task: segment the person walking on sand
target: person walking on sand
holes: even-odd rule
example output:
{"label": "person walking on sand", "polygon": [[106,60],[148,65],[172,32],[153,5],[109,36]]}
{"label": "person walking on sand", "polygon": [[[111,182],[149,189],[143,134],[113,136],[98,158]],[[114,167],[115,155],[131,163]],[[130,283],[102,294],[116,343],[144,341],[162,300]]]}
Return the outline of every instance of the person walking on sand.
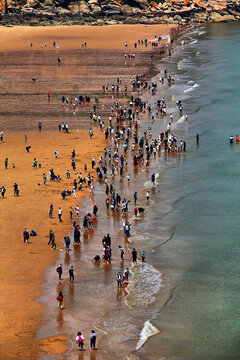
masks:
{"label": "person walking on sand", "polygon": [[61,207],[59,207],[58,212],[59,223],[60,222],[62,222],[62,211]]}
{"label": "person walking on sand", "polygon": [[42,123],[40,121],[38,124],[38,128],[41,133],[42,127]]}
{"label": "person walking on sand", "polygon": [[8,159],[7,157],[4,161],[5,167],[6,170],[8,167]]}
{"label": "person walking on sand", "polygon": [[63,310],[63,296],[62,291],[60,291],[58,297],[57,298],[59,306],[59,309],[62,310]]}
{"label": "person walking on sand", "polygon": [[95,350],[96,348],[96,334],[94,330],[91,330],[90,339],[90,348],[91,350]]}
{"label": "person walking on sand", "polygon": [[51,204],[49,208],[49,218],[51,218],[52,220],[53,216],[53,204]]}
{"label": "person walking on sand", "polygon": [[59,267],[57,267],[56,272],[58,273],[59,281],[63,280],[61,279],[63,271],[62,265],[61,263]]}
{"label": "person walking on sand", "polygon": [[136,263],[137,261],[137,252],[135,248],[133,248],[132,255],[132,259],[133,263]]}
{"label": "person walking on sand", "polygon": [[1,192],[2,198],[4,198],[6,191],[5,187],[3,185],[1,188]]}
{"label": "person walking on sand", "polygon": [[84,350],[83,345],[84,347],[84,338],[82,334],[80,333],[82,332],[78,332],[77,334],[76,341],[78,343],[79,349],[80,351]]}
{"label": "person walking on sand", "polygon": [[54,153],[55,154],[55,158],[58,159],[58,150],[56,149]]}
{"label": "person walking on sand", "polygon": [[73,213],[73,209],[71,205],[69,209],[70,219],[72,220]]}
{"label": "person walking on sand", "polygon": [[50,229],[49,234],[49,239],[48,244],[49,246],[52,242],[53,237],[55,237],[55,235],[53,231],[51,230],[53,229]]}
{"label": "person walking on sand", "polygon": [[74,282],[74,268],[72,265],[71,268],[69,270],[70,281],[71,283]]}
{"label": "person walking on sand", "polygon": [[142,251],[142,262],[145,262],[145,253],[146,252]]}

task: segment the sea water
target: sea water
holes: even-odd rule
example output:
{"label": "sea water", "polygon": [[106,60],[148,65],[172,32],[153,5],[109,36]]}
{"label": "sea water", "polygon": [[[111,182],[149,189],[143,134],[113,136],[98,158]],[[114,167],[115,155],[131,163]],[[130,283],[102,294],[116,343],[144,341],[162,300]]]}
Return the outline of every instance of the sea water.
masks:
{"label": "sea water", "polygon": [[[240,131],[240,24],[215,24],[192,30],[183,37],[186,43],[177,45],[173,59],[166,59],[165,64],[176,78],[175,85],[166,91],[166,96],[170,94],[173,101],[183,99],[183,114],[189,113],[187,122],[175,112],[173,131],[179,139],[187,141],[187,152],[179,161],[168,159],[168,166],[164,165],[164,172],[156,164],[156,171],[160,172],[159,184],[154,194],[151,212],[146,214],[145,222],[138,225],[137,231],[148,238],[144,248],[148,250],[148,261],[168,279],[169,299],[162,304],[159,290],[159,307],[155,304],[153,315],[149,320],[160,332],[148,340],[140,350],[133,353],[140,359],[203,360],[231,360],[240,358],[240,343],[239,338],[240,322],[239,299],[240,248],[239,231],[240,196],[239,175],[240,148],[238,144],[229,144],[230,135],[236,136]],[[200,144],[196,144],[196,133],[200,135]]]}

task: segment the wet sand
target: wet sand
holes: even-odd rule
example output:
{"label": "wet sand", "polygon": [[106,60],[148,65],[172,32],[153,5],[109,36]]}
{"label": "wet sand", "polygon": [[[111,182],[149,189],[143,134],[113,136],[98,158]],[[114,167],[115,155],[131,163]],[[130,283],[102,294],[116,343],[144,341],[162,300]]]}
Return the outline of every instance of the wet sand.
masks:
{"label": "wet sand", "polygon": [[[148,53],[154,51],[158,53],[159,49],[144,48],[136,49],[136,61],[124,61],[125,48],[121,46],[121,41],[128,41],[130,49],[138,38],[153,38],[155,34],[164,34],[170,31],[170,26],[157,25],[149,26],[140,25],[121,27],[121,34],[117,26],[97,28],[86,27],[60,28],[26,28],[0,29],[2,51],[0,63],[1,80],[0,85],[0,99],[3,106],[0,112],[1,130],[4,130],[5,141],[1,146],[2,159],[9,157],[9,170],[4,170],[4,164],[1,165],[1,182],[7,189],[6,198],[0,202],[2,218],[0,226],[3,239],[7,239],[11,233],[12,248],[3,245],[1,256],[1,309],[1,346],[4,359],[32,359],[37,357],[43,352],[35,338],[36,330],[43,321],[43,306],[33,300],[42,293],[39,285],[42,281],[45,267],[56,262],[56,252],[50,250],[47,245],[49,228],[54,229],[59,247],[63,247],[63,238],[71,229],[68,211],[70,201],[61,201],[60,193],[66,183],[65,172],[70,166],[71,151],[75,147],[77,154],[77,170],[82,169],[85,161],[93,156],[97,159],[102,153],[105,143],[102,134],[95,132],[94,141],[90,142],[88,135],[84,130],[67,134],[53,132],[33,133],[38,121],[42,121],[44,130],[56,130],[59,123],[64,120],[70,125],[70,129],[89,129],[89,107],[81,106],[74,114],[60,103],[62,94],[72,96],[79,94],[98,96],[105,107],[100,110],[103,119],[107,118],[114,96],[110,93],[102,95],[102,84],[116,82],[116,77],[121,76],[124,84],[130,85],[130,74],[145,71],[150,75],[154,70],[149,62]],[[60,183],[48,183],[46,187],[42,187],[42,173],[52,168],[65,179]],[[59,353],[59,347],[63,342],[62,335],[58,340],[51,338],[42,342],[42,348],[52,354]],[[23,243],[22,232],[26,225],[29,230],[36,229],[39,235],[28,245]],[[61,49],[52,50],[40,48],[46,40],[51,44],[53,40],[58,41]],[[63,209],[63,224],[58,224],[55,213],[60,203]],[[32,147],[30,155],[25,152],[24,134],[27,130],[32,132],[28,134],[28,142]],[[12,186],[15,181],[20,185],[20,198],[14,198]],[[54,202],[55,220],[48,220],[48,206]],[[33,170],[32,162],[35,155],[42,165],[42,169]],[[126,96],[121,88],[118,97],[123,103],[127,101],[131,92]],[[88,45],[87,50],[75,45],[77,41],[87,41]],[[59,152],[59,160],[54,160],[54,151],[57,147]],[[57,56],[64,58],[61,67],[57,65]],[[78,193],[78,199],[70,202],[72,206],[81,201]],[[51,103],[47,101],[47,92],[51,91]],[[29,47],[29,41],[34,41],[33,51]],[[22,131],[22,133],[10,133],[6,131]],[[36,76],[37,80],[34,84],[31,79]],[[11,169],[13,162],[17,165],[15,169]],[[89,193],[83,192],[81,198]],[[17,272],[19,277],[16,285]]]}

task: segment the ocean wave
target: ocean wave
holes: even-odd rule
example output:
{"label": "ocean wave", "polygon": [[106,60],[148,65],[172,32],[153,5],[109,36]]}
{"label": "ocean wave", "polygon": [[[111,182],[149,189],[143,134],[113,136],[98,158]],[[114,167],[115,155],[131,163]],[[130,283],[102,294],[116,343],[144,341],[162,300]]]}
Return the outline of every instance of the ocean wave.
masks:
{"label": "ocean wave", "polygon": [[138,263],[133,265],[130,269],[132,275],[132,279],[127,287],[128,294],[125,299],[127,305],[131,308],[137,306],[147,306],[155,301],[155,296],[159,291],[162,285],[162,280],[161,276],[162,274],[150,264],[142,263]]}
{"label": "ocean wave", "polygon": [[198,43],[198,40],[196,39],[192,41],[188,44],[191,45]]}
{"label": "ocean wave", "polygon": [[136,347],[136,350],[139,350],[145,343],[148,339],[148,338],[157,334],[160,333],[160,330],[151,324],[151,323],[149,320],[145,322],[142,330],[140,334],[139,340]]}
{"label": "ocean wave", "polygon": [[200,86],[198,84],[194,84],[193,86],[185,90],[184,89],[184,93],[186,93],[194,91],[195,88]]}
{"label": "ocean wave", "polygon": [[178,62],[177,67],[180,70],[182,70],[190,68],[194,65],[191,58],[190,57],[188,58],[184,58]]}
{"label": "ocean wave", "polygon": [[206,31],[201,31],[201,33],[200,31],[198,35],[201,35],[206,34]]}

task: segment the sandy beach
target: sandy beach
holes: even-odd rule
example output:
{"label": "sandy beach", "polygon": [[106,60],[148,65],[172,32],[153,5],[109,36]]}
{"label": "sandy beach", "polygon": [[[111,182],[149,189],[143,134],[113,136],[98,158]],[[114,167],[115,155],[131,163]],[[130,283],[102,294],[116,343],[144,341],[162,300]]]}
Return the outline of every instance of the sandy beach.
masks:
{"label": "sandy beach", "polygon": [[[69,206],[79,204],[84,196],[89,196],[89,189],[77,193],[77,199],[63,201],[60,194],[62,190],[73,187],[73,172],[71,179],[66,179],[65,171],[71,168],[71,150],[76,149],[76,159],[77,171],[83,172],[85,162],[90,168],[90,161],[93,156],[100,157],[105,143],[104,136],[98,131],[90,142],[88,132],[83,131],[66,134],[54,132],[31,133],[27,134],[28,138],[27,145],[24,141],[24,135],[20,133],[10,133],[6,135],[5,140],[1,145],[1,159],[8,157],[9,161],[9,168],[5,170],[3,161],[1,165],[1,186],[5,185],[6,191],[5,198],[0,200],[2,245],[0,266],[1,274],[1,293],[0,297],[1,309],[1,359],[33,359],[39,355],[40,349],[34,339],[36,330],[41,323],[41,316],[44,310],[42,306],[34,300],[40,295],[40,284],[43,280],[43,275],[46,266],[55,263],[58,251],[51,251],[51,246],[48,245],[48,235],[50,228],[55,232],[58,249],[63,249],[63,237],[70,231],[72,224],[69,215]],[[62,182],[48,182],[44,187],[42,173],[47,173],[52,167],[57,174],[62,176]],[[38,236],[30,238],[31,244],[24,244],[22,234],[25,227],[30,231],[36,229]],[[20,197],[13,197],[13,185],[17,181],[20,191]],[[63,211],[63,223],[59,224],[57,216],[57,210],[60,205]],[[48,219],[48,211],[50,204],[54,204],[54,219]],[[33,169],[32,163],[35,156],[41,165],[41,169]],[[32,146],[30,153],[26,152],[25,148],[28,144]],[[57,147],[59,154],[59,158],[55,159],[54,152]],[[15,169],[11,168],[14,162]]]}
{"label": "sandy beach", "polygon": [[77,49],[82,47],[82,42],[87,42],[87,48],[98,49],[119,49],[124,48],[123,42],[128,42],[128,49],[133,49],[135,41],[143,38],[154,39],[155,34],[169,35],[170,29],[176,27],[176,25],[161,25],[114,25],[94,27],[88,26],[73,26],[69,27],[65,26],[52,27],[42,26],[33,28],[21,26],[10,28],[0,27],[0,34],[1,38],[0,47],[0,51],[30,50],[30,44],[33,43],[33,50],[44,48],[45,41],[48,47],[44,50],[53,49],[52,45],[53,41],[58,41],[60,49]]}
{"label": "sandy beach", "polygon": [[[55,263],[59,251],[51,251],[47,244],[49,229],[55,231],[58,248],[63,249],[63,237],[72,229],[72,223],[69,217],[69,207],[80,203],[84,196],[89,196],[89,189],[77,194],[77,199],[62,200],[60,194],[64,188],[72,188],[72,179],[66,179],[65,172],[71,165],[71,151],[76,149],[77,171],[82,171],[85,163],[90,167],[91,157],[99,158],[105,146],[105,138],[101,132],[94,130],[94,136],[91,141],[88,134],[89,124],[89,107],[79,108],[76,116],[66,111],[61,105],[61,96],[66,93],[72,95],[82,92],[100,97],[100,104],[105,103],[105,107],[101,109],[102,118],[106,121],[113,99],[111,94],[103,96],[101,88],[103,83],[116,81],[116,76],[122,76],[124,84],[130,85],[130,74],[146,71],[151,67],[148,57],[151,48],[142,48],[134,50],[136,54],[136,63],[122,63],[125,50],[122,41],[128,41],[128,48],[132,50],[135,41],[142,38],[154,38],[155,34],[170,34],[171,26],[160,25],[144,26],[145,25],[123,26],[92,27],[26,28],[22,27],[8,28],[0,28],[1,43],[0,50],[3,55],[0,66],[1,73],[0,94],[3,106],[0,115],[0,126],[4,133],[4,142],[0,144],[1,151],[0,186],[6,186],[6,199],[0,199],[1,222],[0,226],[3,242],[0,261],[1,277],[0,308],[1,352],[3,359],[37,359],[47,349],[48,354],[64,353],[64,335],[41,345],[35,339],[36,331],[43,322],[44,307],[34,300],[41,294],[40,284],[44,281],[43,276],[47,266]],[[63,177],[61,182],[49,182],[43,187],[42,174],[52,168]],[[22,234],[25,227],[30,231],[35,228],[39,236],[31,238],[31,244],[24,244]],[[70,134],[56,132],[59,122],[66,120],[70,125]],[[13,183],[18,182],[20,189],[20,197],[13,197]],[[57,210],[60,205],[63,211],[63,223],[59,224],[57,218]],[[54,220],[48,219],[48,207],[54,203]],[[28,144],[32,146],[29,154],[25,151],[24,133],[28,136]],[[56,59],[60,54],[64,59],[61,70],[56,66]],[[72,60],[80,55],[73,49],[79,49],[83,56],[78,65]],[[119,96],[123,103],[128,101],[131,91],[126,96],[122,91]],[[42,168],[33,169],[32,164],[35,156]],[[43,124],[43,132],[35,132],[39,119]],[[53,51],[52,41],[58,41],[60,48]],[[9,160],[9,168],[4,170],[4,160],[7,156]],[[17,64],[19,59],[28,59],[24,66]],[[34,84],[30,80],[34,75],[41,79]],[[47,103],[47,94],[50,88],[51,94],[51,103]],[[81,49],[82,40],[87,42],[87,49]],[[59,153],[59,159],[54,158],[55,148]],[[55,61],[50,67],[46,68],[46,63]],[[37,69],[34,62],[37,57],[39,62]],[[43,49],[45,41],[50,45]],[[33,51],[33,55],[29,59],[29,51]],[[34,47],[29,49],[31,41]],[[96,62],[100,62],[100,66],[95,66]],[[39,57],[43,50],[45,55]]]}

